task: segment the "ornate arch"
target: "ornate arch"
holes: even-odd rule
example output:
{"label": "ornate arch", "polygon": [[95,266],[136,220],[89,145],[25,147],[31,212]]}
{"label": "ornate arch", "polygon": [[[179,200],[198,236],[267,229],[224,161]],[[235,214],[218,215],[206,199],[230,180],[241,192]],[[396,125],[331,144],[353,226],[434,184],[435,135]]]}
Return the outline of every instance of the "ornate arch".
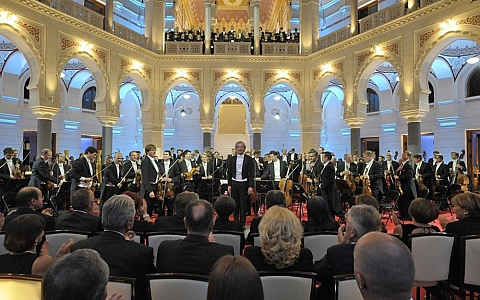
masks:
{"label": "ornate arch", "polygon": [[274,86],[281,83],[288,85],[296,94],[299,101],[299,107],[301,100],[304,100],[304,96],[302,91],[301,80],[301,72],[294,72],[292,71],[285,74],[287,76],[281,76],[280,78],[273,76],[269,76],[270,72],[265,72],[264,75],[265,80],[263,85],[262,94],[262,104],[263,106],[264,99],[269,90]]}
{"label": "ornate arch", "polygon": [[[337,78],[344,89],[344,94],[345,92],[346,82],[344,78],[344,73],[339,71],[339,69],[327,69],[324,68],[316,70],[314,73],[314,78],[315,81],[310,95],[310,99],[312,99],[312,103],[313,109],[322,111],[322,107],[321,107],[319,102],[314,101],[315,97],[319,91],[323,92],[326,88],[328,84],[333,78]],[[317,74],[319,76],[315,76]]]}
{"label": "ornate arch", "polygon": [[173,70],[166,70],[162,72],[162,93],[161,97],[163,105],[164,105],[166,97],[169,91],[175,86],[181,83],[185,83],[191,85],[196,90],[199,97],[200,105],[202,105],[204,100],[203,90],[201,84],[201,72],[196,70],[179,70],[181,71]]}
{"label": "ornate arch", "polygon": [[248,71],[241,71],[237,72],[236,76],[229,75],[227,71],[214,71],[213,75],[214,81],[214,85],[213,83],[212,90],[211,99],[215,99],[216,96],[222,87],[229,83],[233,83],[237,84],[243,88],[246,92],[248,96],[249,105],[251,105],[254,100],[253,95],[254,95],[252,86],[251,81],[251,73]]}

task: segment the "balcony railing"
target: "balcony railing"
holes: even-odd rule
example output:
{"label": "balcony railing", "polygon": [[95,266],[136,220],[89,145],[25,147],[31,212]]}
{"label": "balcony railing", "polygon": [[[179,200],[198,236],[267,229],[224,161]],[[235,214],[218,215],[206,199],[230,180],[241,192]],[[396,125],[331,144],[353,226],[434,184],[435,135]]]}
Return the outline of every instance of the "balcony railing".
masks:
{"label": "balcony railing", "polygon": [[[62,12],[82,21],[98,28],[103,29],[104,27],[104,16],[88,8],[83,6],[76,3],[71,0],[56,0],[56,8]],[[54,3],[49,4],[53,5]]]}
{"label": "balcony railing", "polygon": [[217,55],[251,55],[251,43],[249,42],[216,42],[212,45],[214,45],[214,54]]}
{"label": "balcony railing", "polygon": [[203,54],[203,50],[204,46],[203,42],[166,42],[165,45],[165,53],[168,54]]}
{"label": "balcony railing", "polygon": [[365,17],[359,20],[360,26],[360,32],[362,33],[367,31],[381,26],[389,22],[399,18],[405,15],[405,2],[399,2],[395,4],[375,13]]}
{"label": "balcony railing", "polygon": [[292,56],[299,55],[299,43],[262,43],[262,55],[273,55]]}
{"label": "balcony railing", "polygon": [[115,22],[114,23],[114,35],[115,35],[121,38],[139,46],[145,48],[147,47],[147,42],[148,38],[143,35],[136,32],[126,27]]}
{"label": "balcony railing", "polygon": [[317,46],[319,50],[324,49],[331,46],[344,41],[351,37],[350,28],[351,27],[347,26],[326,36],[321,38],[317,40]]}

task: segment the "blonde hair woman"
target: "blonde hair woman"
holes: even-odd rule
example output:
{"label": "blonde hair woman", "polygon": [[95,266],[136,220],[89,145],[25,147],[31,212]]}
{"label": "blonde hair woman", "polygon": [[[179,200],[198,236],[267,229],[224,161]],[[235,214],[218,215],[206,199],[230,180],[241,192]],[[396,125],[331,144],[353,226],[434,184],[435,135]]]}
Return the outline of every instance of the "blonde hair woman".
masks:
{"label": "blonde hair woman", "polygon": [[303,230],[302,226],[298,218],[291,211],[284,207],[274,206],[269,209],[262,219],[259,225],[259,231],[261,246],[254,246],[250,247],[245,250],[244,256],[249,259],[258,271],[269,270],[304,271],[313,272],[313,257],[310,249],[301,248],[301,242]]}

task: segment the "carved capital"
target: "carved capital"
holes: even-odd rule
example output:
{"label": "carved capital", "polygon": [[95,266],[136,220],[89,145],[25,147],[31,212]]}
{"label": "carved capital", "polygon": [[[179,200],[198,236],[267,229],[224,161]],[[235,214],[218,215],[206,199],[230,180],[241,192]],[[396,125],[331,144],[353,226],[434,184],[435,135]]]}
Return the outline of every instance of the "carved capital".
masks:
{"label": "carved capital", "polygon": [[30,108],[33,114],[36,115],[37,119],[43,119],[52,120],[55,115],[57,114],[60,109],[57,107],[53,107],[38,105],[40,106],[36,106],[30,107]]}
{"label": "carved capital", "polygon": [[360,128],[365,121],[367,119],[359,117],[358,117],[355,117],[351,118],[346,118],[345,121],[349,126],[351,128]]}
{"label": "carved capital", "polygon": [[104,115],[101,116],[97,115],[97,118],[102,125],[102,126],[109,127],[113,127],[114,124],[116,124],[119,118],[118,116],[114,116]]}
{"label": "carved capital", "polygon": [[400,111],[401,115],[408,121],[406,122],[420,122],[423,117],[425,117],[428,112],[428,111],[420,109],[414,109],[410,110],[406,110]]}

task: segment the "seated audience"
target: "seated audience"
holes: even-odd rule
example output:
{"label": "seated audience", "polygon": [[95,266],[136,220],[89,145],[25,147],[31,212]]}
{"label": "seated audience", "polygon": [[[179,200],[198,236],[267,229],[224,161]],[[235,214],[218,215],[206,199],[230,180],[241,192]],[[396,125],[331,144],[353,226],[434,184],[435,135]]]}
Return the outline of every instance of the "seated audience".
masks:
{"label": "seated audience", "polygon": [[169,231],[182,234],[187,234],[184,221],[185,214],[185,210],[188,204],[194,201],[199,199],[198,194],[189,191],[185,191],[175,196],[175,214],[171,216],[162,216],[157,218],[154,223],[155,231]]}
{"label": "seated audience", "polygon": [[389,299],[390,300],[411,300],[411,296],[415,273],[413,258],[408,248],[403,244],[397,238],[387,234],[378,232],[370,232],[359,239],[354,251],[354,271],[357,284],[364,299],[373,300]]}
{"label": "seated audience", "polygon": [[259,226],[261,246],[252,246],[245,249],[244,256],[249,259],[258,271],[273,270],[298,271],[313,272],[313,256],[310,250],[301,247],[303,230],[300,222],[293,212],[284,207],[274,206],[269,209],[263,217]]}
{"label": "seated audience", "polygon": [[440,229],[436,226],[428,224],[432,222],[439,216],[439,210],[437,206],[432,202],[424,198],[418,198],[413,200],[409,207],[408,212],[412,219],[412,224],[401,224],[396,217],[395,214],[393,215],[395,226],[393,233],[398,234],[400,238],[407,246],[410,245],[410,234],[423,233],[440,232]]}
{"label": "seated audience", "polygon": [[[67,255],[61,260],[54,264],[48,271],[43,282],[42,294],[44,300],[62,300],[66,299],[85,300],[102,300],[107,299],[107,286],[109,275],[109,267],[96,251],[88,249],[83,249]],[[120,295],[113,294],[108,297],[109,300],[115,300],[122,299]]]}
{"label": "seated audience", "polygon": [[334,220],[329,212],[329,206],[326,200],[325,200],[320,196],[313,195],[307,202],[308,220],[306,221],[301,221],[304,228],[304,232],[330,231],[336,231],[339,227],[338,223],[334,221]]}
{"label": "seated audience", "polygon": [[[277,206],[286,207],[286,201],[285,194],[278,190],[270,190],[267,194],[265,199],[267,210],[273,206]],[[258,234],[259,232],[259,226],[260,222],[262,219],[261,215],[260,217],[254,218],[251,223],[249,233],[247,237],[247,241],[252,245],[254,244],[254,238],[251,234]]]}
{"label": "seated audience", "polygon": [[79,249],[91,249],[96,250],[108,265],[112,276],[120,276],[136,278],[135,285],[135,293],[138,299],[147,299],[145,275],[149,273],[154,273],[155,271],[153,251],[152,247],[140,244],[126,239],[127,232],[132,228],[134,222],[135,212],[134,202],[126,195],[115,195],[105,202],[102,211],[102,223],[104,228],[104,232],[97,236],[76,242],[72,247],[72,252]]}
{"label": "seated audience", "polygon": [[235,210],[236,204],[234,199],[227,195],[222,195],[215,201],[214,206],[215,210],[218,216],[215,220],[213,230],[221,230],[238,232],[242,232],[241,245],[241,249],[243,249],[245,242],[245,238],[242,224],[238,222],[234,221],[230,221],[229,217],[232,215]]}
{"label": "seated audience", "polygon": [[136,211],[134,223],[131,231],[142,233],[151,232],[155,231],[153,222],[150,217],[146,212],[146,206],[147,208],[146,200],[144,199],[138,194],[131,191],[127,191],[122,194],[128,195],[135,203],[135,211]]}
{"label": "seated audience", "polygon": [[353,206],[346,214],[346,224],[342,225],[338,230],[339,240],[339,244],[332,246],[327,249],[327,254],[320,260],[315,263],[314,271],[317,273],[317,280],[321,282],[321,286],[317,291],[318,299],[332,299],[334,294],[334,275],[353,274],[353,253],[356,242],[364,235],[369,232],[376,231],[380,231],[381,227],[381,221],[379,212],[371,205],[362,204]]}
{"label": "seated audience", "polygon": [[80,189],[75,191],[72,197],[72,204],[73,210],[58,216],[55,223],[55,230],[77,230],[95,233],[103,230],[100,217],[93,215],[94,210],[97,205],[95,199],[93,192],[87,189]]}
{"label": "seated audience", "polygon": [[163,241],[159,246],[157,254],[157,272],[166,273],[174,272],[181,273],[188,273],[204,275],[209,275],[214,264],[222,257],[229,254],[233,255],[234,251],[233,247],[208,241],[212,232],[214,219],[213,206],[205,200],[195,200],[187,205],[185,212],[185,226],[187,230],[187,236],[182,240]]}
{"label": "seated audience", "polygon": [[453,209],[458,220],[448,219],[444,217],[440,217],[440,223],[445,232],[455,234],[457,238],[455,240],[450,267],[449,282],[458,286],[462,267],[461,264],[461,236],[480,234],[480,196],[473,193],[461,193],[452,198]]}
{"label": "seated audience", "polygon": [[[0,273],[13,273],[28,274],[44,276],[49,268],[54,262],[53,258],[49,255],[48,242],[44,242],[40,254],[36,253],[36,245],[41,242],[44,235],[43,229],[45,225],[45,221],[40,216],[33,214],[27,214],[18,217],[11,221],[5,228],[5,238],[4,245],[9,252],[0,256]],[[57,253],[57,259],[68,253],[74,241],[70,239],[70,243],[64,243]]]}
{"label": "seated audience", "polygon": [[210,275],[207,296],[207,300],[222,300],[226,299],[233,300],[263,300],[264,298],[262,283],[258,273],[249,260],[241,256],[236,256],[226,255],[218,260],[215,264]]}
{"label": "seated audience", "polygon": [[[43,209],[43,199],[42,193],[39,188],[33,187],[24,187],[17,193],[16,197],[16,201],[18,209],[12,212],[5,217],[5,222],[4,226],[7,226],[10,221],[21,215],[28,214],[35,214],[43,218],[45,222],[45,231],[50,231],[55,229],[55,220],[52,214],[52,209]],[[37,211],[41,209],[41,212]]]}
{"label": "seated audience", "polygon": [[[367,194],[360,194],[355,197],[355,205],[364,204],[370,205],[374,207],[378,211],[380,211],[380,207],[378,201],[373,195]],[[382,220],[382,225],[381,232],[387,233],[387,231],[385,223],[384,224]]]}

